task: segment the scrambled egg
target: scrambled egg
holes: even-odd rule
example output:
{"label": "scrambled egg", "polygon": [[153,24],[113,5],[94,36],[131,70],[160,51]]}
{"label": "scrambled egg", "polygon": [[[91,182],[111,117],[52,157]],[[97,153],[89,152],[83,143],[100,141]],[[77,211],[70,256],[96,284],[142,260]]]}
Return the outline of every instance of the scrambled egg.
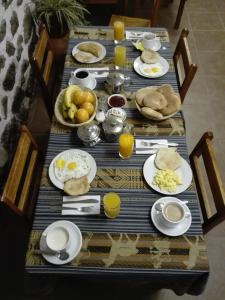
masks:
{"label": "scrambled egg", "polygon": [[153,179],[153,185],[157,185],[160,189],[161,190],[165,190],[169,192],[175,192],[177,187],[177,185],[181,185],[182,183],[181,179],[178,177],[174,171],[167,169],[169,170],[158,170],[155,174],[154,178]]}

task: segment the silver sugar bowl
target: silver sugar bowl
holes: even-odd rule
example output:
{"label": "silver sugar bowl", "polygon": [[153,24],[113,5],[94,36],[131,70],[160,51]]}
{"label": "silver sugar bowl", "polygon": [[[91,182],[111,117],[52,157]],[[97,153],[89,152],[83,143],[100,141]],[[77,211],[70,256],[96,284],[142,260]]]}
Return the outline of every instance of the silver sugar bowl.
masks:
{"label": "silver sugar bowl", "polygon": [[120,134],[122,133],[123,129],[123,120],[120,118],[116,117],[113,115],[108,115],[102,125],[104,132],[105,137],[107,141],[112,142],[114,142],[118,140]]}
{"label": "silver sugar bowl", "polygon": [[97,125],[92,123],[92,124],[85,125],[78,128],[77,133],[78,136],[81,141],[82,139],[82,141],[84,145],[89,147],[93,147],[101,140],[100,137],[100,129]]}

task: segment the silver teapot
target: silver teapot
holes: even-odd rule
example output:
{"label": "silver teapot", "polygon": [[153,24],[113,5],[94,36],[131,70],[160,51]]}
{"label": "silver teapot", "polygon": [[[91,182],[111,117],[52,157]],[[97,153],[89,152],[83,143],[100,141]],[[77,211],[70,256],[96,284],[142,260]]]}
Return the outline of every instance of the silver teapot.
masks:
{"label": "silver teapot", "polygon": [[126,77],[124,74],[117,72],[111,72],[106,79],[105,83],[105,87],[108,93],[111,94],[118,94],[124,91],[124,87],[127,86],[129,86],[130,82],[130,77]]}
{"label": "silver teapot", "polygon": [[96,125],[92,123],[92,124],[85,125],[78,128],[77,133],[78,136],[82,141],[84,145],[89,147],[93,147],[101,140],[100,137],[100,128]]}
{"label": "silver teapot", "polygon": [[120,134],[122,133],[123,129],[123,120],[120,118],[113,115],[108,115],[102,125],[104,131],[105,139],[110,142],[114,142],[118,140]]}

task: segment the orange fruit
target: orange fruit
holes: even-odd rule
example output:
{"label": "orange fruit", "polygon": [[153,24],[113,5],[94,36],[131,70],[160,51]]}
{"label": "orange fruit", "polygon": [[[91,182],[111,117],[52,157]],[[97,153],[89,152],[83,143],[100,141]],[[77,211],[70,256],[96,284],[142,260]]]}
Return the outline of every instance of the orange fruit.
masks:
{"label": "orange fruit", "polygon": [[79,109],[78,109],[75,115],[75,116],[77,123],[81,123],[85,122],[89,120],[89,114],[87,110],[82,108],[81,108]]}
{"label": "orange fruit", "polygon": [[74,94],[73,100],[74,104],[79,106],[81,104],[85,101],[86,95],[85,96],[85,91],[81,90],[77,90]]}
{"label": "orange fruit", "polygon": [[88,111],[90,117],[92,115],[94,111],[94,107],[92,103],[90,102],[85,102],[81,104],[80,108],[82,108]]}
{"label": "orange fruit", "polygon": [[85,102],[87,102],[94,103],[95,101],[95,97],[93,93],[89,91],[84,91],[85,95]]}

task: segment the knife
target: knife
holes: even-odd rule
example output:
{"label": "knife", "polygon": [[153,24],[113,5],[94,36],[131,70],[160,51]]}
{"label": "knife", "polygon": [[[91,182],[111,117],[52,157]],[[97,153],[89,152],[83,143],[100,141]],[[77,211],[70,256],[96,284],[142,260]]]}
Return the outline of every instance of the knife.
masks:
{"label": "knife", "polygon": [[73,200],[65,201],[62,203],[63,205],[68,204],[87,203],[97,203],[100,201],[96,199],[84,199],[82,200]]}

